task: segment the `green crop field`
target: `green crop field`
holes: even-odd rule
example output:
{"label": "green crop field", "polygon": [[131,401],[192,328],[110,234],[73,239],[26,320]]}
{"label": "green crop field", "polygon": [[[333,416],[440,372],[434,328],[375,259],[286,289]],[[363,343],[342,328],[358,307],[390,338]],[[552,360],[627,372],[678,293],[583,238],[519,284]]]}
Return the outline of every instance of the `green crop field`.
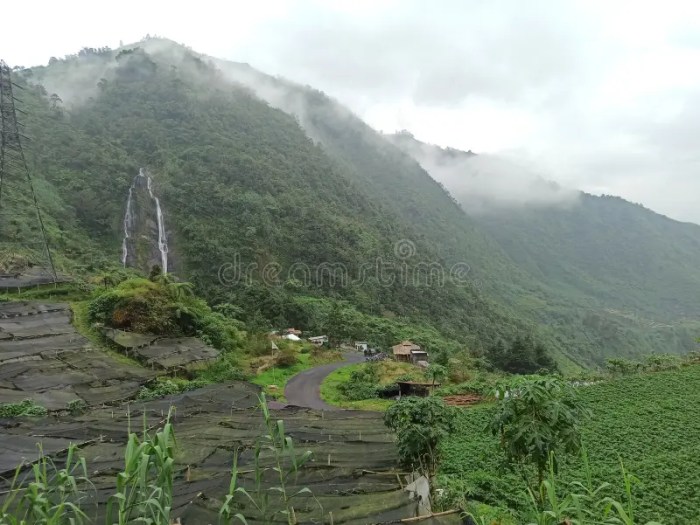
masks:
{"label": "green crop field", "polygon": [[[620,463],[639,480],[632,490],[640,524],[654,519],[665,524],[700,524],[700,424],[700,366],[690,366],[680,370],[653,373],[619,379],[581,388],[580,393],[593,412],[592,418],[584,425],[583,437],[595,486],[604,482],[612,483],[607,494],[622,499],[624,491]],[[489,405],[463,411],[458,424],[458,430],[444,445],[441,475],[443,484],[454,491],[466,492],[472,501],[479,501],[496,506],[522,510],[525,506],[525,494],[513,489],[524,485],[517,475],[499,470],[500,456],[497,440],[484,429],[493,411]],[[571,458],[560,466],[562,486],[573,480],[585,480],[581,458]]]}

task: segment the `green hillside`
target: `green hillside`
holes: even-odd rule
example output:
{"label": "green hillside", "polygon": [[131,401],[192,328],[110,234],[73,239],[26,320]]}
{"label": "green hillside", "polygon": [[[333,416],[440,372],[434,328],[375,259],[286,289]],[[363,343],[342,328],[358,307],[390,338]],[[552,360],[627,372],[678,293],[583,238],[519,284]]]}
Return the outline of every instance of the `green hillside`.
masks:
{"label": "green hillside", "polygon": [[[551,326],[579,327],[581,353],[595,360],[596,347],[619,354],[633,355],[640,350],[684,352],[695,348],[695,336],[699,329],[700,303],[698,299],[700,291],[700,226],[676,221],[618,197],[604,196],[600,197],[580,193],[563,203],[516,206],[490,203],[488,212],[471,214],[481,229],[491,237],[516,265],[547,288],[546,303],[540,310],[540,320]],[[469,193],[469,182],[475,175],[469,163],[477,157],[472,153],[420,143],[408,133],[388,137],[397,145],[437,171],[446,170],[453,176],[452,187],[448,187],[469,211],[474,199]],[[552,187],[552,183],[542,180],[533,180],[537,188]],[[445,173],[435,173],[437,179]]]}
{"label": "green hillside", "polygon": [[[407,336],[440,355],[464,347],[480,353],[499,340],[531,333],[548,347],[565,369],[602,362],[605,356],[688,350],[690,332],[671,325],[647,329],[642,320],[608,310],[621,306],[608,304],[564,278],[551,280],[537,267],[523,260],[482,220],[470,216],[417,162],[330,98],[317,91],[258,73],[247,65],[215,61],[166,40],[152,39],[117,50],[86,50],[46,66],[15,72],[16,82],[28,88],[23,92],[28,154],[60,266],[67,272],[87,273],[118,266],[127,189],[140,167],[148,168],[164,209],[175,270],[212,303],[232,303],[240,319],[259,330],[292,325],[314,331],[338,330],[344,337],[368,339],[385,346]],[[556,248],[537,248],[523,236],[523,243],[543,257],[557,258]],[[15,200],[15,209],[29,221],[25,205]],[[574,272],[578,266],[560,263]]]}
{"label": "green hillside", "polygon": [[[174,256],[180,277],[193,281],[208,300],[235,304],[245,322],[270,326],[294,325],[313,330],[326,329],[333,303],[340,305],[340,317],[347,337],[374,337],[383,345],[409,335],[434,351],[487,345],[498,337],[509,339],[519,332],[532,330],[528,323],[483,297],[470,281],[451,279],[450,265],[459,260],[420,230],[387,199],[356,179],[357,170],[338,161],[310,139],[292,116],[273,108],[193,54],[183,52],[175,68],[171,57],[148,53],[136,46],[119,52],[91,51],[17,74],[17,81],[28,85],[25,96],[26,124],[33,141],[26,146],[37,178],[50,187],[56,209],[45,209],[51,217],[51,239],[65,271],[118,266],[125,203],[129,184],[142,165],[148,168],[162,201],[167,224],[174,237]],[[63,75],[73,75],[84,60],[87,72],[103,71],[92,96],[71,106],[70,98],[52,109],[49,93],[39,84],[66,85]],[[446,267],[444,279],[428,287],[419,265],[438,261]],[[407,240],[408,254],[397,251],[397,241]],[[376,275],[376,264],[387,265],[389,274]],[[462,215],[445,194],[435,193],[455,209],[458,217]],[[410,190],[405,184],[396,187],[395,195]],[[94,66],[100,60],[112,68]],[[413,206],[421,213],[417,195]],[[416,168],[428,183],[430,177]]]}

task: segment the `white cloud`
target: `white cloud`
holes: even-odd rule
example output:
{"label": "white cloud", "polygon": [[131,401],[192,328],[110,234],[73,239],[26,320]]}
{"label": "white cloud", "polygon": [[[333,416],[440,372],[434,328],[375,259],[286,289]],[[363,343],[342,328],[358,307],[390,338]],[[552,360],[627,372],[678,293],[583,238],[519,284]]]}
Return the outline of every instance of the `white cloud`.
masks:
{"label": "white cloud", "polygon": [[39,2],[27,7],[15,2],[3,7],[4,18],[32,22],[7,25],[0,36],[4,57],[12,64],[46,63],[50,56],[71,53],[84,46],[118,45],[119,41],[136,41],[147,33],[170,37],[206,54],[250,63],[264,71],[317,87],[348,105],[375,127],[387,132],[408,127],[421,141],[490,153],[506,150],[538,165],[563,185],[618,194],[676,218],[700,222],[700,208],[694,202],[700,191],[700,161],[696,144],[700,128],[700,2],[667,0],[662,3],[625,0],[536,1],[498,0],[493,2],[450,0],[434,3],[406,0],[221,2],[209,0],[193,3],[125,0],[106,9],[85,0],[57,3]]}

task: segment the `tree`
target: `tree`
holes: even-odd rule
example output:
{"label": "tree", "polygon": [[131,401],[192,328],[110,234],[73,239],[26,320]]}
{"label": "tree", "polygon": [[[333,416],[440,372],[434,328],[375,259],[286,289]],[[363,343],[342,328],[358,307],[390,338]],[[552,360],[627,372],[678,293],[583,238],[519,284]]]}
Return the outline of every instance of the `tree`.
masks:
{"label": "tree", "polygon": [[425,372],[426,376],[432,381],[432,386],[434,389],[435,383],[439,380],[444,379],[447,375],[447,368],[439,364],[431,363],[428,367]]}
{"label": "tree", "polygon": [[492,364],[503,371],[516,374],[527,374],[536,373],[541,370],[556,371],[557,367],[556,363],[549,354],[545,346],[540,343],[536,343],[530,335],[523,337],[519,336],[511,343],[510,347],[506,347],[502,340],[498,340],[488,351],[488,357]]}
{"label": "tree", "polygon": [[454,418],[453,409],[444,404],[443,400],[437,397],[405,397],[391,406],[385,414],[384,421],[387,426],[396,433],[396,440],[400,461],[404,466],[422,471],[430,477],[434,475],[438,463],[440,442],[454,430]]}
{"label": "tree", "polygon": [[63,102],[59,95],[54,93],[49,96],[50,106],[50,110],[56,115],[62,115],[63,110],[62,107]]}
{"label": "tree", "polygon": [[328,334],[330,346],[335,347],[339,346],[342,341],[349,337],[349,319],[344,309],[338,302],[334,302],[328,315],[326,322],[325,328]]}
{"label": "tree", "polygon": [[63,103],[61,102],[63,102],[59,95],[55,93],[52,93],[49,98],[50,102],[50,106],[52,110],[53,110],[57,109],[58,105]]}
{"label": "tree", "polygon": [[[580,421],[590,413],[578,398],[574,389],[569,383],[556,376],[531,378],[521,378],[507,385],[500,385],[497,390],[498,407],[491,425],[491,431],[500,437],[500,443],[508,465],[517,469],[536,494],[543,480],[550,458],[558,452],[575,453],[580,447]],[[537,485],[528,480],[528,466],[534,466],[537,473]]]}

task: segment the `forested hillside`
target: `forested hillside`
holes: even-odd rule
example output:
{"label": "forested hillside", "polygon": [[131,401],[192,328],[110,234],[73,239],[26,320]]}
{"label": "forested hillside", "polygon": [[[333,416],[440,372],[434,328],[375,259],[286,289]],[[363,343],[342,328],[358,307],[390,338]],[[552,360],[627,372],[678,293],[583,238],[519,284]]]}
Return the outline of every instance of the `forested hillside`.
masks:
{"label": "forested hillside", "polygon": [[[470,214],[517,265],[584,312],[583,324],[600,343],[642,336],[640,344],[653,349],[672,348],[692,348],[700,314],[700,269],[696,263],[700,258],[700,226],[676,221],[618,197],[591,195],[579,192],[574,198],[550,203],[536,202],[517,206],[488,203],[490,209]],[[463,204],[469,214],[474,197],[470,191],[470,182],[476,175],[470,163],[477,158],[473,153],[423,144],[405,133],[391,136],[391,141],[429,166],[436,179],[449,175],[447,186]],[[537,180],[538,187],[557,187],[543,180]]]}
{"label": "forested hillside", "polygon": [[[193,281],[211,302],[234,304],[243,320],[256,328],[293,325],[319,331],[335,323],[349,337],[372,337],[380,344],[390,344],[400,337],[413,337],[435,351],[488,345],[499,336],[507,339],[536,329],[483,297],[468,279],[453,280],[448,272],[456,257],[446,260],[438,247],[416,231],[411,220],[398,214],[394,205],[358,181],[350,168],[338,162],[310,140],[293,117],[264,103],[244,87],[232,83],[199,57],[183,51],[176,68],[165,58],[136,47],[118,52],[95,51],[16,74],[18,82],[29,84],[25,96],[27,128],[33,139],[27,148],[37,177],[49,188],[55,205],[45,210],[51,222],[51,239],[64,269],[118,265],[124,210],[129,185],[141,166],[147,167],[156,186],[176,248],[173,254],[181,277]],[[80,61],[86,61],[86,72],[99,71],[107,76],[97,79],[93,96],[76,102],[68,95],[61,104],[41,83],[54,87],[63,74],[74,75]],[[404,280],[402,272],[411,272],[419,262],[445,264],[446,277],[433,287]],[[377,263],[389,267],[386,277],[375,273]],[[405,254],[396,247],[402,240],[409,251]],[[95,67],[95,63],[112,64],[111,69]]]}
{"label": "forested hillside", "polygon": [[[371,340],[384,346],[408,336],[438,354],[461,348],[484,352],[499,340],[511,341],[518,335],[532,335],[547,346],[564,367],[601,363],[605,356],[689,349],[689,331],[673,326],[647,331],[638,320],[606,311],[610,306],[591,293],[584,293],[565,276],[557,281],[521,257],[481,219],[471,217],[418,163],[323,93],[260,74],[246,65],[211,60],[168,41],[154,39],[117,50],[83,50],[79,55],[51,61],[49,66],[17,71],[15,80],[28,89],[22,94],[28,134],[33,138],[26,146],[59,262],[65,270],[89,272],[119,265],[123,217],[128,187],[141,166],[149,170],[161,201],[174,246],[172,253],[179,277],[192,281],[211,303],[228,303],[239,318],[255,330],[288,325]],[[558,257],[555,248],[543,249],[523,236],[522,241],[540,257]],[[578,267],[562,260],[561,266],[574,273]],[[437,267],[443,274],[438,282],[429,272]]]}

